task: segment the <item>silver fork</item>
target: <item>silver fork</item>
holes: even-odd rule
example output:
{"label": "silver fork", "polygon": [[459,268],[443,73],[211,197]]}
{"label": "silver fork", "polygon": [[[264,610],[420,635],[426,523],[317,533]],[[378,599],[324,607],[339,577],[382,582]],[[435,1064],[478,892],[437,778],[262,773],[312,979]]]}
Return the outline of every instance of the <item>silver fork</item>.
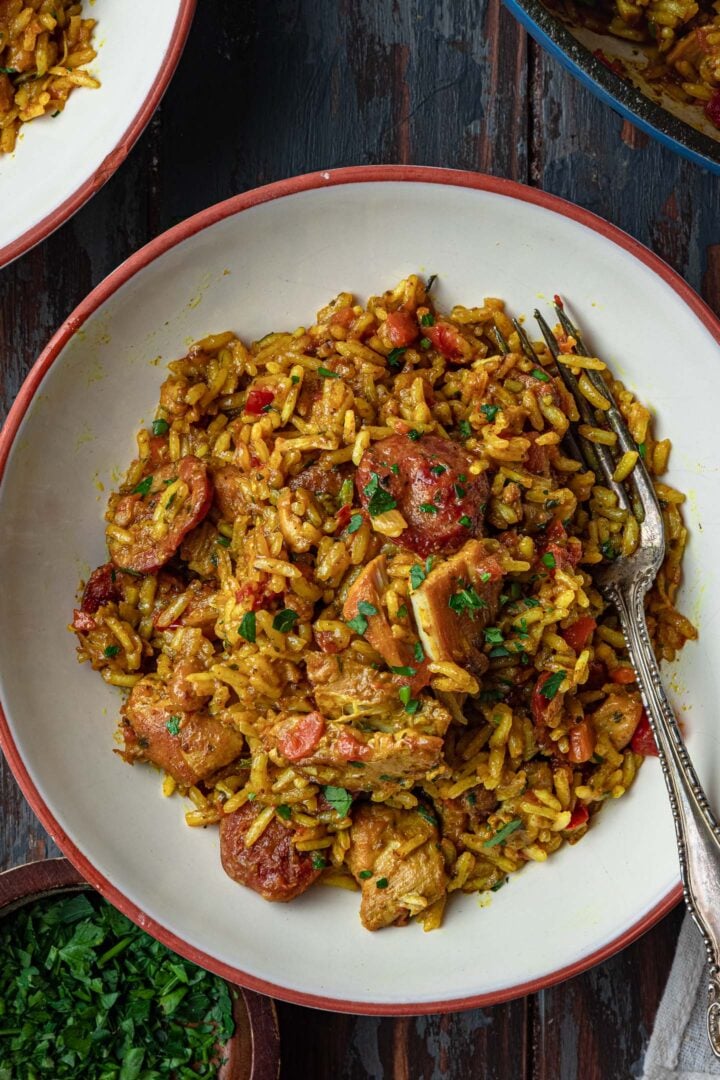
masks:
{"label": "silver fork", "polygon": [[[639,523],[640,539],[636,552],[593,567],[593,578],[599,590],[616,608],[645,708],[655,737],[672,808],[685,902],[705,942],[709,965],[707,1027],[709,1040],[715,1056],[720,1058],[720,828],[697,777],[673,711],[666,696],[646,624],[644,600],[662,564],[665,553],[665,539],[662,515],[653,485],[641,456],[631,472],[630,489],[612,479],[616,461],[609,447],[592,443],[577,432],[569,447],[616,494],[619,506],[634,513]],[[582,420],[599,427],[600,410],[596,414],[566,364],[557,362],[560,351],[555,335],[539,311],[533,313],[564,383],[576,401]],[[615,432],[621,452],[637,450],[611,392],[597,371],[585,369],[592,385],[611,405],[601,414],[610,430]],[[573,351],[580,356],[590,356],[576,327],[571,323],[561,303],[555,303],[555,313],[565,333],[577,342]],[[526,356],[539,366],[538,357],[522,325],[516,320],[512,321]]]}

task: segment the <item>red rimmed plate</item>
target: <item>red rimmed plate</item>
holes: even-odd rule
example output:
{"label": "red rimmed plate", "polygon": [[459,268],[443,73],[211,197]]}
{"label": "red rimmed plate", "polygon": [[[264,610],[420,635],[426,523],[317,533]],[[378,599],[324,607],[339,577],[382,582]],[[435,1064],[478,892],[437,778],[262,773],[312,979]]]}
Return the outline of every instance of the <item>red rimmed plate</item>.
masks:
{"label": "red rimmed plate", "polygon": [[339,289],[375,294],[410,272],[438,273],[438,303],[479,303],[484,296],[503,296],[520,316],[559,291],[581,315],[588,337],[623,379],[654,405],[675,446],[669,482],[691,492],[687,514],[692,533],[683,606],[701,626],[701,643],[688,648],[671,677],[677,709],[686,711],[690,743],[708,788],[715,792],[720,755],[714,733],[714,614],[719,596],[713,542],[718,515],[714,402],[720,398],[719,322],[680,278],[636,241],[582,209],[520,185],[480,175],[422,168],[372,167],[313,174],[254,191],[209,209],[163,235],[123,264],[80,305],[40,357],[9,416],[0,447],[1,632],[3,639],[0,736],[7,756],[35,812],[83,874],[115,904],[173,948],[235,981],[299,1003],[340,1010],[383,1014],[433,1012],[490,1004],[547,986],[604,959],[649,927],[680,898],[672,823],[657,762],[649,762],[629,795],[606,806],[583,842],[523,871],[489,901],[454,896],[443,929],[427,936],[416,926],[370,935],[359,926],[356,895],[318,888],[288,906],[269,905],[223,876],[214,830],[187,830],[177,800],[162,800],[153,770],[125,768],[111,753],[111,733],[120,698],[74,660],[74,642],[64,630],[78,577],[103,558],[103,486],[133,454],[133,432],[154,408],[165,362],[183,353],[187,341],[230,326],[250,340],[274,329],[304,324]]}

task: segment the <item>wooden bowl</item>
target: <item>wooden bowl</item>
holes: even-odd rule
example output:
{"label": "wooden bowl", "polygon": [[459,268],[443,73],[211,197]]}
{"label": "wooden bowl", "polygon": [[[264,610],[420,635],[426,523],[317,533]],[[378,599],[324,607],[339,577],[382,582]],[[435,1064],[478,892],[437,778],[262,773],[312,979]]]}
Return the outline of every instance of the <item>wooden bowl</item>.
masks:
{"label": "wooden bowl", "polygon": [[[234,1016],[236,1031],[225,1047],[226,1060],[218,1075],[218,1080],[277,1080],[280,1067],[279,1037],[276,1011],[272,1000],[230,983],[234,998]],[[28,863],[0,873],[0,918],[25,904],[63,893],[94,890],[66,858],[57,858]]]}

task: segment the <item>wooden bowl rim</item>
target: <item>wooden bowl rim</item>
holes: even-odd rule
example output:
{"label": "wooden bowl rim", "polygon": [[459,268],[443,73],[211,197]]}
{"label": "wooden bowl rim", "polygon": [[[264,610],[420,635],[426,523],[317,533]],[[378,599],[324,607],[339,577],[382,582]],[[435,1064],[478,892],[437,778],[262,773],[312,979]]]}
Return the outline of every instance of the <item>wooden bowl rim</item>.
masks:
{"label": "wooden bowl rim", "polygon": [[[76,869],[68,859],[60,857],[33,861],[0,872],[0,919],[28,903],[68,892],[97,891]],[[241,1005],[245,1011],[251,1044],[249,1080],[277,1080],[280,1068],[280,1047],[277,1014],[273,999],[229,982],[236,995],[236,1006]],[[233,1039],[242,1035],[242,1017],[237,1017],[238,1029]]]}

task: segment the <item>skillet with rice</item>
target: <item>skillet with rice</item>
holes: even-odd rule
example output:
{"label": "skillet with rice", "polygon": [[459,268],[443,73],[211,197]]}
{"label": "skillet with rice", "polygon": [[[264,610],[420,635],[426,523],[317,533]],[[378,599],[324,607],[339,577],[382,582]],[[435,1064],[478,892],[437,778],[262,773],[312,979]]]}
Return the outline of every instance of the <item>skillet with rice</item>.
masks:
{"label": "skillet with rice", "polygon": [[[218,825],[225,872],[269,900],[290,900],[316,883],[361,890],[361,919],[372,930],[417,918],[427,931],[440,925],[449,893],[497,891],[513,872],[579,840],[606,799],[623,796],[654,746],[616,619],[592,585],[591,565],[635,548],[638,523],[616,506],[614,494],[564,452],[562,439],[577,410],[544,347],[541,368],[526,359],[500,299],[442,314],[431,301],[430,286],[413,275],[363,307],[345,292],[320,311],[312,327],[269,335],[248,347],[231,331],[206,338],[170,367],[152,427],[138,432],[138,455],[106,512],[109,561],[91,574],[73,620],[80,658],[129,694],[122,710],[118,752],[128,762],[150,761],[164,772],[163,793],[182,792],[195,806],[185,814],[189,826]],[[686,535],[680,512],[683,495],[657,479],[668,539],[668,555],[648,601],[649,626],[657,654],[668,661],[697,632],[675,607]],[[641,453],[655,478],[666,470],[670,443],[654,438],[649,411],[596,360],[567,355],[593,408],[604,404],[581,368],[594,366],[612,386],[638,449],[619,458],[617,476],[628,475]],[[509,355],[497,349],[496,328],[511,343]],[[588,428],[589,439],[611,441],[606,430]]]}

